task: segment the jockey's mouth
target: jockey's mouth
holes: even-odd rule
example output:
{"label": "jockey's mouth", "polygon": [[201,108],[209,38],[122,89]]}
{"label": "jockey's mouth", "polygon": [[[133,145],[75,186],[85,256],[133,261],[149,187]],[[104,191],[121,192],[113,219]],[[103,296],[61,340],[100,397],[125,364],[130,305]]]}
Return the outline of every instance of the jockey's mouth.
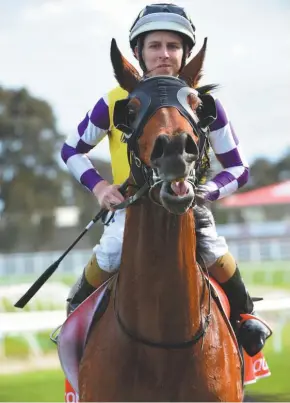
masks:
{"label": "jockey's mouth", "polygon": [[169,64],[161,64],[159,65],[154,69],[163,68],[173,67]]}

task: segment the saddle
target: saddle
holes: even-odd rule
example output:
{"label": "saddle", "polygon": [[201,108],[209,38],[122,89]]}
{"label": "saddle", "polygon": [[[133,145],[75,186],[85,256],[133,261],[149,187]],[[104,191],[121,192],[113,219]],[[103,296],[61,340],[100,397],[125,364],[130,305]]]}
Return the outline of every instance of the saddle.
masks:
{"label": "saddle", "polygon": [[79,366],[84,350],[92,323],[99,320],[104,313],[109,303],[111,291],[115,283],[117,274],[116,274],[104,283],[97,289],[71,313],[63,324],[57,339],[58,353],[61,365],[67,379],[75,391],[78,392],[78,378]]}
{"label": "saddle", "polygon": [[[62,326],[59,334],[57,338],[58,354],[62,368],[69,383],[76,393],[78,393],[78,376],[80,363],[90,331],[93,322],[98,321],[105,312],[110,300],[111,292],[115,285],[118,273],[104,283],[96,290],[70,314]],[[254,357],[250,357],[243,349],[242,352],[244,369],[243,373],[244,385],[256,382],[256,380],[270,375],[268,366],[262,352],[258,353]],[[210,280],[211,288],[211,293],[227,323],[238,350],[241,352],[241,349],[229,320],[230,314],[230,305],[224,292],[217,282],[211,278]],[[243,315],[242,321],[253,318],[260,319],[251,315]],[[261,321],[264,325],[268,326],[265,322]]]}
{"label": "saddle", "polygon": [[[255,383],[257,380],[271,375],[267,362],[262,351],[254,355],[250,355],[245,351],[241,345],[242,340],[237,338],[238,329],[234,330],[230,323],[230,307],[229,302],[225,293],[218,283],[211,277],[210,280],[212,294],[223,315],[226,315],[227,322],[232,330],[231,334],[234,334],[234,339],[238,349],[240,351],[243,364],[243,383],[244,385]],[[260,322],[260,326],[265,326],[269,331],[269,338],[272,333],[270,326],[263,320],[252,314],[241,314],[241,320],[238,326],[246,326],[253,319]],[[250,340],[251,326],[248,326],[244,333]],[[253,298],[253,301],[259,301],[263,298]]]}

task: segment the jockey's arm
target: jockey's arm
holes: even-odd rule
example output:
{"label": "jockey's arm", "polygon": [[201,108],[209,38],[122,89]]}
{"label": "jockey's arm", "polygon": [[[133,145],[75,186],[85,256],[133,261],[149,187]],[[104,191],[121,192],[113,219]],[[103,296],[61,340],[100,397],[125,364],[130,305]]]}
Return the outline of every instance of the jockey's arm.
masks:
{"label": "jockey's arm", "polygon": [[247,183],[249,176],[249,165],[242,152],[240,143],[229,120],[226,112],[220,101],[216,98],[217,118],[210,128],[209,140],[213,151],[216,157],[224,169],[203,185],[203,189],[205,192],[205,198],[211,201],[217,200],[228,196]]}
{"label": "jockey's arm", "polygon": [[87,154],[93,148],[109,133],[110,125],[110,121],[108,103],[105,95],[96,104],[86,115],[84,119],[79,124],[76,132],[68,136],[61,150],[61,156],[68,169],[78,181],[94,194],[102,207],[110,208],[110,204],[116,204],[123,201],[123,196],[117,190],[118,186],[111,184],[104,180],[93,165]]}
{"label": "jockey's arm", "polygon": [[104,97],[100,99],[92,109],[87,113],[85,117],[78,126],[77,131],[69,135],[63,145],[61,152],[61,156],[68,169],[78,181],[91,191],[92,191],[96,184],[103,180],[103,179],[97,171],[87,155],[87,153],[97,145],[107,134],[110,126],[108,107]]}

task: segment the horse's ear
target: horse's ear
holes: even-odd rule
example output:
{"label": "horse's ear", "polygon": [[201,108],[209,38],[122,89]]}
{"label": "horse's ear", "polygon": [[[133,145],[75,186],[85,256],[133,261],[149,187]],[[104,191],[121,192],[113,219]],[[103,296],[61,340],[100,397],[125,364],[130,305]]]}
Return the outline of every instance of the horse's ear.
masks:
{"label": "horse's ear", "polygon": [[114,72],[115,77],[122,88],[130,93],[135,89],[141,78],[138,72],[133,65],[128,62],[125,57],[123,57],[118,47],[115,39],[113,38],[111,42],[111,52],[110,50],[111,57],[111,61],[113,66]]}
{"label": "horse's ear", "polygon": [[198,83],[202,76],[202,69],[206,51],[207,43],[207,38],[205,38],[204,41],[203,45],[201,49],[195,56],[182,70],[179,75],[179,78],[183,79],[190,87],[195,88],[198,86]]}

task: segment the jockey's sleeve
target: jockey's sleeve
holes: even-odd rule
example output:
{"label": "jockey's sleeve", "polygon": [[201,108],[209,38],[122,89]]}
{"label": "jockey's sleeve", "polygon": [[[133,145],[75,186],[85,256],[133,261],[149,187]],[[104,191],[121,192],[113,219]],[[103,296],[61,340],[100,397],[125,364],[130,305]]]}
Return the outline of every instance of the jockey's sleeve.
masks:
{"label": "jockey's sleeve", "polygon": [[213,151],[216,157],[224,169],[214,177],[210,181],[206,182],[204,186],[207,192],[206,197],[209,200],[213,201],[228,196],[247,183],[249,176],[249,166],[247,161],[243,154],[239,140],[235,133],[232,125],[228,118],[226,111],[219,100],[215,99],[217,111],[217,118],[210,128],[209,140]]}
{"label": "jockey's sleeve", "polygon": [[108,97],[104,95],[86,115],[84,119],[80,123],[76,131],[67,137],[61,151],[61,156],[70,171],[76,179],[91,191],[97,183],[103,179],[94,167],[92,163],[86,154],[100,142],[108,133],[110,126],[109,110],[108,105]]}

